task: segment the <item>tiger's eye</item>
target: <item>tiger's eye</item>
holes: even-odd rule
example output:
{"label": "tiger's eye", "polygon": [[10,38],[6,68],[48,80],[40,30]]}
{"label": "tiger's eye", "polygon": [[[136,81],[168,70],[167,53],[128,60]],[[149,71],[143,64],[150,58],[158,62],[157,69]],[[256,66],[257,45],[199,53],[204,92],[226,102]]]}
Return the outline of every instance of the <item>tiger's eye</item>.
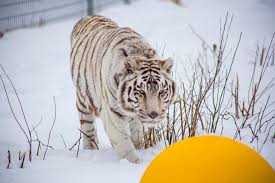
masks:
{"label": "tiger's eye", "polygon": [[139,90],[139,92],[141,95],[145,95],[145,92],[143,90]]}

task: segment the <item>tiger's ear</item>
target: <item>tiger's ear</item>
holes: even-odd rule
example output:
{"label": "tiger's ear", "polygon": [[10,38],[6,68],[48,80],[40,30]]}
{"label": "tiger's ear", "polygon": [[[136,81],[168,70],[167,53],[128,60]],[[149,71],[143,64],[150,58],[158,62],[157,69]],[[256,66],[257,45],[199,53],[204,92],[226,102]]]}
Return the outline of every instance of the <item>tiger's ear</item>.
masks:
{"label": "tiger's ear", "polygon": [[165,60],[160,61],[160,65],[161,69],[165,70],[166,72],[170,74],[172,71],[173,62],[174,62],[172,58],[170,57]]}
{"label": "tiger's ear", "polygon": [[126,73],[126,74],[130,74],[134,73],[134,72],[137,68],[137,63],[136,61],[131,59],[128,54],[126,50],[123,48],[121,48],[119,49],[120,55],[124,61],[124,66]]}
{"label": "tiger's ear", "polygon": [[138,68],[138,64],[136,60],[128,59],[126,59],[124,63],[125,69],[127,74],[131,74],[135,72]]}

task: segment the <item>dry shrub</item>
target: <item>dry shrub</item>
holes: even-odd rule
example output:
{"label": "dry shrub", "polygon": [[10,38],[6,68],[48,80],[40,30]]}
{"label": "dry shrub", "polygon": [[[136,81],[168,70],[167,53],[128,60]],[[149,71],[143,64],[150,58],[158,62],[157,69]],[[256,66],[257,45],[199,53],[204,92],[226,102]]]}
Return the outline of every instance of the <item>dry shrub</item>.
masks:
{"label": "dry shrub", "polygon": [[[53,96],[54,104],[54,119],[50,130],[49,133],[47,144],[43,143],[39,138],[36,128],[41,124],[42,120],[42,117],[39,123],[31,128],[30,123],[27,119],[24,108],[16,88],[15,87],[13,82],[2,65],[0,64],[1,69],[3,73],[3,77],[1,73],[0,74],[0,79],[2,83],[6,98],[13,117],[18,126],[26,139],[27,145],[28,145],[28,149],[21,154],[21,151],[19,151],[19,156],[18,160],[20,161],[20,168],[24,168],[25,158],[27,154],[27,156],[29,161],[31,162],[33,157],[33,143],[36,142],[38,146],[37,147],[37,151],[36,155],[39,156],[39,151],[41,150],[41,146],[45,146],[46,148],[44,153],[43,160],[45,159],[48,148],[54,149],[49,144],[52,130],[56,120],[56,106],[55,99]],[[14,105],[11,100],[11,93],[8,93],[7,86],[6,87],[7,83],[3,80],[6,78],[11,86],[12,86],[13,92],[16,98],[17,104],[18,105]],[[23,123],[15,112],[15,108],[19,108],[21,113],[23,117]],[[10,168],[11,160],[11,153],[9,149],[8,152],[8,163],[7,168]],[[37,138],[34,138],[33,133],[35,133],[36,137]]]}
{"label": "dry shrub", "polygon": [[[242,84],[237,76],[232,82],[232,69],[242,36],[242,32],[239,36],[234,49],[228,49],[227,44],[229,39],[231,24],[234,17],[227,14],[224,22],[220,28],[220,36],[219,43],[209,46],[200,35],[196,33],[191,26],[193,33],[202,41],[202,51],[194,62],[188,61],[189,66],[185,67],[186,73],[183,80],[177,80],[178,91],[176,100],[168,111],[167,120],[163,123],[146,133],[144,139],[146,147],[152,146],[162,139],[167,147],[168,146],[180,140],[190,137],[202,134],[209,134],[224,135],[225,124],[232,123],[230,128],[225,130],[231,130],[230,137],[247,143],[257,141],[256,150],[261,151],[271,133],[274,126],[275,110],[273,105],[275,101],[271,101],[270,96],[266,97],[266,95],[273,86],[273,77],[269,83],[264,85],[263,81],[268,65],[272,66],[274,55],[274,43],[273,45],[274,34],[268,46],[263,48],[257,48],[256,53],[255,63],[252,71],[250,83],[248,90],[248,96],[241,100],[239,89]],[[251,138],[250,141],[242,138],[242,133]],[[256,73],[256,63],[260,63],[260,70]],[[259,134],[264,138],[259,141]],[[158,132],[152,135],[152,131]]]}

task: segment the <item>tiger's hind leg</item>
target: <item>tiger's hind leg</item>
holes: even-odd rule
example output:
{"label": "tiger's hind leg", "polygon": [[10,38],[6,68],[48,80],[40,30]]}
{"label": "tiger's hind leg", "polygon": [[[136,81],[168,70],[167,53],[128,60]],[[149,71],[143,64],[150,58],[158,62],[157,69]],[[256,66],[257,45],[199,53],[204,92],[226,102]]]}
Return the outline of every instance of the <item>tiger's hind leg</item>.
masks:
{"label": "tiger's hind leg", "polygon": [[83,133],[82,134],[83,144],[83,148],[86,149],[98,149],[98,145],[97,147],[98,141],[96,128],[95,119],[95,112],[93,108],[87,103],[89,102],[85,102],[86,100],[83,101],[79,95],[77,97],[77,107],[79,114],[80,123],[82,132],[85,132]]}

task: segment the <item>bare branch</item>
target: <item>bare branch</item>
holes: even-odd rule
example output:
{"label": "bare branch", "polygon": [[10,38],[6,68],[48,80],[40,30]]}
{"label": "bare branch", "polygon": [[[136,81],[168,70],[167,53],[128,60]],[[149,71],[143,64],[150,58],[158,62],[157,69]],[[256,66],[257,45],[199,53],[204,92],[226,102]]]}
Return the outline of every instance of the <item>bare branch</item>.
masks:
{"label": "bare branch", "polygon": [[[78,158],[80,146],[80,140],[79,140],[77,149],[76,158]],[[79,139],[81,139],[81,130],[79,134]]]}
{"label": "bare branch", "polygon": [[20,99],[16,89],[12,81],[9,76],[6,72],[1,64],[0,65],[0,66],[5,75],[8,79],[10,83],[11,84],[17,99],[17,100],[19,103],[21,111],[22,112],[25,123],[26,126],[29,133],[29,159],[31,162],[32,158],[32,145],[31,141],[32,137],[31,131],[27,120],[26,117],[23,107],[22,103]]}
{"label": "bare branch", "polygon": [[51,135],[52,130],[56,121],[56,104],[55,97],[53,97],[54,105],[54,119],[50,130],[49,133],[47,144],[46,149],[44,153],[43,160],[45,160],[46,155],[49,145],[49,143]]}
{"label": "bare branch", "polygon": [[0,73],[0,78],[2,82],[6,96],[6,97],[8,101],[9,106],[14,118],[21,130],[24,134],[26,138],[28,143],[29,143],[30,140],[27,134],[20,123],[16,116],[12,106],[10,100],[9,96],[7,92],[6,86]]}
{"label": "bare branch", "polygon": [[8,151],[8,164],[6,168],[9,169],[10,168],[11,160],[11,154],[9,149]]}
{"label": "bare branch", "polygon": [[81,135],[76,142],[75,142],[71,148],[68,149],[71,150],[80,142],[81,138]]}
{"label": "bare branch", "polygon": [[22,159],[20,167],[21,168],[25,167],[24,166],[25,159],[26,153],[25,151],[23,154],[19,159],[21,160]]}
{"label": "bare branch", "polygon": [[78,130],[92,141],[94,142],[97,148],[98,150],[99,148],[97,144],[94,139],[93,139],[88,135],[80,129],[78,129]]}
{"label": "bare branch", "polygon": [[65,147],[66,149],[67,147],[64,139],[61,133],[61,138]]}

